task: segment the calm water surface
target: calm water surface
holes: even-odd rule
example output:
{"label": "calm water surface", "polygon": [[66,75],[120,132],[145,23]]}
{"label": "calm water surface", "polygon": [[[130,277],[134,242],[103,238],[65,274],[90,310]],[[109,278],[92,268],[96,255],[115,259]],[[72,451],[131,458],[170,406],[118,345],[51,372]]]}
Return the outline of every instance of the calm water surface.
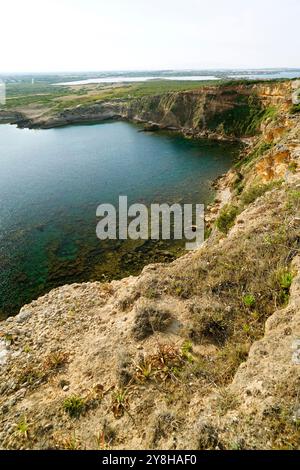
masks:
{"label": "calm water surface", "polygon": [[21,306],[56,286],[67,283],[91,280],[107,280],[138,272],[147,262],[171,260],[182,248],[173,242],[126,242],[114,241],[100,242],[97,238],[95,232],[97,222],[96,209],[100,203],[117,203],[119,195],[128,195],[129,202],[208,203],[213,197],[211,182],[230,167],[237,152],[237,145],[188,140],[174,134],[138,132],[139,127],[123,122],[109,122],[90,126],[75,126],[46,130],[21,130],[9,125],[0,125],[0,312],[3,316],[16,313]]}

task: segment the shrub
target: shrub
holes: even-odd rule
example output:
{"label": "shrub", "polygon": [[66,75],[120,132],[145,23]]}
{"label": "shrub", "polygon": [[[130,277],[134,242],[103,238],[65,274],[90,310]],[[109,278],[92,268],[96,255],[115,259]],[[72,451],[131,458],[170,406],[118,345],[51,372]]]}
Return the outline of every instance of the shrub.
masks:
{"label": "shrub", "polygon": [[218,412],[221,416],[225,415],[228,411],[235,409],[238,405],[238,400],[236,396],[226,388],[221,388],[219,391],[216,401],[216,407]]}
{"label": "shrub", "polygon": [[236,206],[228,205],[226,205],[221,211],[219,216],[216,222],[216,225],[219,230],[224,233],[227,234],[230,229],[234,224],[235,219],[238,214],[239,210]]}
{"label": "shrub", "polygon": [[287,209],[293,209],[293,210],[298,207],[299,207],[300,203],[300,191],[298,190],[292,190],[288,192],[288,198],[287,203],[286,205]]}
{"label": "shrub", "polygon": [[217,344],[223,344],[227,338],[229,330],[229,326],[228,322],[224,313],[219,311],[210,311],[204,310],[199,312],[195,319],[195,322],[193,332],[193,339],[198,341],[207,340],[213,342]]}
{"label": "shrub", "polygon": [[133,328],[133,335],[136,340],[142,340],[154,333],[160,331],[164,331],[169,324],[171,319],[171,314],[168,308],[164,307],[157,303],[145,300],[140,303],[136,309],[136,313],[135,320]]}
{"label": "shrub", "polygon": [[244,176],[238,170],[232,184],[232,188],[236,193],[238,196],[243,191],[244,185]]}
{"label": "shrub", "polygon": [[248,205],[255,201],[258,197],[262,196],[266,191],[265,185],[256,185],[251,187],[241,195],[241,200],[244,205]]}
{"label": "shrub", "polygon": [[184,359],[185,359],[189,362],[192,363],[194,362],[194,358],[192,354],[193,346],[192,342],[190,341],[185,341],[182,346],[181,349],[181,353]]}

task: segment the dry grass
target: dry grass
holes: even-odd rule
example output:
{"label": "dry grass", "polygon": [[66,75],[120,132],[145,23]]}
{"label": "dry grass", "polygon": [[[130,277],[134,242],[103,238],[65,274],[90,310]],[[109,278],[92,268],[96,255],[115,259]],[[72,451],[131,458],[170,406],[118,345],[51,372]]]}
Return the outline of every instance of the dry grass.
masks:
{"label": "dry grass", "polygon": [[[178,297],[185,302],[190,312],[190,323],[187,334],[193,343],[203,345],[213,343],[217,348],[215,355],[203,356],[193,366],[195,373],[207,377],[208,382],[223,386],[230,382],[240,364],[246,360],[249,349],[252,343],[263,336],[266,319],[277,309],[286,305],[289,297],[289,290],[293,274],[290,269],[290,264],[294,256],[299,253],[300,241],[297,227],[292,224],[299,205],[299,196],[295,190],[274,185],[275,190],[265,194],[262,204],[264,217],[257,216],[255,222],[249,225],[248,229],[226,239],[222,245],[209,245],[199,256],[187,261],[185,265],[172,266],[153,276],[156,280],[151,279],[151,288],[157,284],[158,295],[163,290],[172,296]],[[147,284],[142,287],[147,292]]]}
{"label": "dry grass", "polygon": [[64,367],[67,363],[69,358],[69,354],[65,352],[61,351],[57,351],[57,352],[50,353],[45,359],[43,364],[45,369],[53,372],[57,372],[62,369],[64,368]]}
{"label": "dry grass", "polygon": [[164,331],[170,323],[171,319],[171,313],[168,308],[146,299],[143,299],[138,305],[136,309],[135,322],[133,329],[133,335],[136,340],[142,340],[146,338],[152,334],[156,332]]}

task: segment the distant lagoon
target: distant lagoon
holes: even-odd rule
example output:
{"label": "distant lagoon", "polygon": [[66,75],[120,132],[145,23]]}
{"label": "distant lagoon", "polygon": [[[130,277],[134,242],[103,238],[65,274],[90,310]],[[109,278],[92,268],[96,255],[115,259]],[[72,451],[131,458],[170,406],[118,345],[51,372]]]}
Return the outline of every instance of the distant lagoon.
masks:
{"label": "distant lagoon", "polygon": [[80,85],[100,83],[115,83],[138,82],[143,82],[151,80],[163,80],[186,81],[194,81],[219,80],[219,78],[215,76],[171,76],[167,77],[163,76],[150,76],[132,77],[121,76],[117,77],[109,77],[95,78],[83,80],[67,82],[58,83],[55,85]]}
{"label": "distant lagoon", "polygon": [[144,82],[154,80],[185,81],[212,81],[228,79],[240,79],[259,80],[263,79],[267,80],[274,79],[291,79],[300,77],[300,69],[298,70],[265,70],[229,71],[215,71],[215,74],[211,75],[200,75],[196,74],[182,75],[148,75],[134,76],[123,74],[124,75],[113,76],[115,75],[78,80],[56,83],[53,85],[63,85],[70,86],[75,85],[100,84],[127,83],[131,83]]}

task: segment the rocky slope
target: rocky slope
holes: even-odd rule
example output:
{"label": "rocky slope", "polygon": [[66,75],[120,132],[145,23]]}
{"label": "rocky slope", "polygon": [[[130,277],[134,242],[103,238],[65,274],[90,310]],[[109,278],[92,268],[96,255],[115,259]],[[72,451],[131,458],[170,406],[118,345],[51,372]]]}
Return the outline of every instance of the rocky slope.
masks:
{"label": "rocky slope", "polygon": [[[299,241],[300,179],[299,169],[300,147],[300,117],[286,112],[291,103],[272,89],[271,95],[265,90],[266,100],[277,100],[277,112],[262,123],[260,135],[253,138],[238,165],[218,182],[219,192],[216,203],[205,216],[213,231],[203,246],[170,264],[149,265],[141,275],[106,284],[98,283],[76,284],[58,288],[21,309],[18,315],[0,324],[0,448],[129,449],[133,448],[202,449],[299,449],[300,389],[300,280]],[[191,121],[186,118],[180,125],[189,127]],[[142,110],[140,116],[130,115],[132,119],[145,118]]]}

